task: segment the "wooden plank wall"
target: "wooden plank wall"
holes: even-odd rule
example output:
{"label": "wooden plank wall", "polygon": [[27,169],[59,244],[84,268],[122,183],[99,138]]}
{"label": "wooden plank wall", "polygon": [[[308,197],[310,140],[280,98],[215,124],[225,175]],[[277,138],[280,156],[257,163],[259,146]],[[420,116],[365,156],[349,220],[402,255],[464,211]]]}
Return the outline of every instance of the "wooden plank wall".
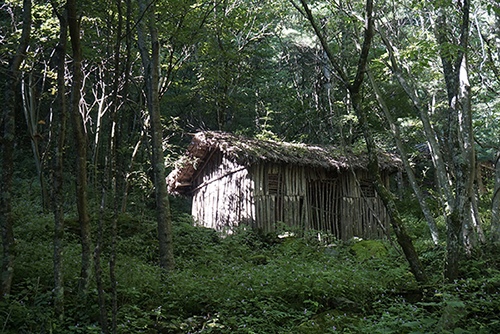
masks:
{"label": "wooden plank wall", "polygon": [[252,200],[253,182],[249,176],[247,169],[219,155],[213,157],[213,161],[207,164],[204,169],[205,172],[196,179],[195,183],[195,190],[193,194],[192,214],[195,220],[201,222],[204,226],[220,230],[232,229],[242,222],[252,225],[255,215],[255,208]]}
{"label": "wooden plank wall", "polygon": [[377,221],[378,218],[388,229],[388,217],[384,206],[375,193],[375,197],[362,197],[363,193],[372,194],[366,188],[365,182],[363,192],[358,184],[359,180],[368,180],[368,175],[361,173],[357,174],[358,182],[351,171],[340,174],[316,169],[267,163],[255,165],[248,169],[226,159],[218,153],[202,168],[205,172],[197,177],[193,183],[195,187],[192,210],[193,217],[205,226],[220,230],[235,228],[239,223],[244,223],[267,232],[276,231],[276,225],[280,222],[292,228],[302,230],[310,229],[325,231],[339,239],[346,240],[356,236],[366,239],[380,238],[384,237]]}
{"label": "wooden plank wall", "polygon": [[[351,172],[345,179],[345,182],[348,183],[347,194],[342,197],[341,208],[341,219],[343,228],[340,239],[347,240],[355,236],[365,239],[375,239],[384,237],[383,232],[379,225],[379,220],[388,232],[389,228],[389,218],[384,205],[375,190],[369,191],[375,196],[371,197],[365,197],[360,187],[358,182],[366,184],[370,184],[369,179],[369,175],[365,172],[357,172],[356,178]],[[388,185],[388,178],[384,177],[387,187]]]}
{"label": "wooden plank wall", "polygon": [[305,201],[307,185],[304,173],[304,169],[296,166],[292,166],[273,164],[261,164],[253,166],[251,173],[255,183],[254,193],[253,193],[255,205],[255,227],[259,228],[266,232],[275,231],[277,223],[281,222],[292,228],[303,228],[307,226],[308,218]]}

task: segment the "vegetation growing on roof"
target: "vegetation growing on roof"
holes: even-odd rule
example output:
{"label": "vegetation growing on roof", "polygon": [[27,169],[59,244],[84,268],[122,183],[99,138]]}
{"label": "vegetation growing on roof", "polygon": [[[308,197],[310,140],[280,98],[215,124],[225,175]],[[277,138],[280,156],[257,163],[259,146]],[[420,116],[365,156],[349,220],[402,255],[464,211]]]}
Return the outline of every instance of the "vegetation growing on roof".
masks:
{"label": "vegetation growing on roof", "polygon": [[[366,170],[368,161],[366,152],[352,152],[332,146],[322,146],[294,143],[265,139],[259,139],[217,131],[207,131],[194,134],[191,143],[186,152],[180,159],[168,180],[171,189],[175,188],[175,183],[181,183],[189,179],[203,164],[215,150],[221,151],[228,159],[244,166],[248,166],[262,162],[269,162],[326,169],[339,171],[346,170],[350,168]],[[379,151],[380,170],[392,172],[400,167],[400,158],[394,154]]]}
{"label": "vegetation growing on roof", "polygon": [[[202,147],[217,148],[230,157],[242,164],[251,164],[262,160],[267,161],[310,166],[315,167],[340,169],[355,168],[366,168],[367,159],[366,152],[352,152],[332,146],[326,146],[308,145],[300,143],[292,143],[267,139],[258,139],[222,132],[210,131],[208,132],[201,132],[194,135],[192,145],[194,145],[196,150]],[[381,169],[396,169],[399,163],[399,158],[395,155],[380,151],[381,163]]]}

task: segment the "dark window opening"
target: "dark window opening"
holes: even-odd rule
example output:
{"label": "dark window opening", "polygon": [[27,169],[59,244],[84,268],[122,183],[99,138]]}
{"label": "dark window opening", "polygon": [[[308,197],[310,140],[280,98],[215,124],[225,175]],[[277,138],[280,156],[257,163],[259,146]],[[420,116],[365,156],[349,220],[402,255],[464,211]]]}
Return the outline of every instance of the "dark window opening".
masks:
{"label": "dark window opening", "polygon": [[360,183],[361,193],[362,197],[375,197],[375,190],[372,182],[368,180],[361,180]]}

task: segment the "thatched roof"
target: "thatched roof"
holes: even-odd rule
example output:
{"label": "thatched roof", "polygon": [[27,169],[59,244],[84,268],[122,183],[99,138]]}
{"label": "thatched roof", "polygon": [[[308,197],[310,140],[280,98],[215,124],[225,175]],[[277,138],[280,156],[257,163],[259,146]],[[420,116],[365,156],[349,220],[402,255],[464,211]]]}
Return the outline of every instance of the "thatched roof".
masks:
{"label": "thatched roof", "polygon": [[[185,185],[190,184],[192,178],[210,157],[212,152],[219,150],[230,160],[247,167],[257,163],[264,163],[293,164],[299,166],[307,166],[313,168],[320,168],[339,171],[346,170],[350,168],[359,169],[366,169],[368,160],[365,153],[357,154],[346,152],[332,146],[317,146],[295,143],[291,143],[269,140],[262,140],[221,132],[210,131],[195,133],[185,155],[177,161],[176,166],[167,179],[170,192],[176,193]],[[379,163],[381,170],[390,172],[396,170],[400,164],[400,159],[395,155],[379,152]]]}

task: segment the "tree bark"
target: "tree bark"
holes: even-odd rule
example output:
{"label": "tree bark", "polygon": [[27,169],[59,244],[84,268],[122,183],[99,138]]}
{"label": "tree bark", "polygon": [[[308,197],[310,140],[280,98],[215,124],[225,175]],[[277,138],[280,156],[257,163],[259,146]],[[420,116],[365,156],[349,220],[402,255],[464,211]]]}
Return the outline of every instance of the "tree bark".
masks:
{"label": "tree bark", "polygon": [[6,74],[5,90],[4,121],[4,135],[2,139],[3,149],[2,183],[0,189],[0,224],[2,239],[3,252],[0,288],[0,299],[10,294],[14,270],[14,265],[16,254],[16,244],[13,232],[13,222],[11,213],[12,207],[12,181],[14,169],[13,159],[15,135],[15,102],[16,88],[19,82],[19,69],[26,56],[26,52],[30,41],[31,25],[32,20],[31,13],[32,5],[31,0],[23,0],[23,22],[22,33],[16,53],[12,58]]}
{"label": "tree bark", "polygon": [[80,35],[80,19],[77,14],[75,0],[67,0],[68,24],[73,54],[73,82],[71,96],[71,117],[77,152],[76,161],[76,194],[80,228],[82,251],[82,255],[81,272],[79,284],[79,291],[85,298],[90,280],[92,267],[90,221],[87,208],[87,137],[84,128],[84,120],[80,111],[82,80],[82,71],[81,67],[82,57],[82,53]]}
{"label": "tree bark", "polygon": [[106,158],[105,169],[102,184],[102,192],[101,203],[99,211],[99,219],[96,243],[94,250],[94,265],[99,311],[99,321],[102,333],[106,334],[109,333],[107,309],[106,307],[104,286],[102,278],[101,256],[102,252],[104,228],[104,223],[106,211],[106,201],[108,189],[108,177],[110,173],[108,156]]}
{"label": "tree bark", "polygon": [[159,101],[159,50],[160,46],[155,21],[155,6],[148,1],[140,0],[140,13],[150,13],[144,16],[148,20],[149,30],[149,36],[151,43],[151,51],[146,45],[146,29],[143,21],[138,26],[138,42],[145,73],[147,107],[150,118],[150,127],[152,142],[152,165],[154,177],[158,230],[159,248],[159,263],[161,268],[168,270],[174,270],[174,263],[172,237],[172,230],[170,206],[167,190],[165,167],[165,161],[163,153],[163,137]]}
{"label": "tree bark", "polygon": [[[452,189],[453,181],[445,165],[445,159],[441,151],[438,137],[431,124],[427,109],[420,100],[415,90],[407,81],[403,76],[394,54],[393,47],[381,29],[378,30],[389,53],[391,64],[391,70],[411,100],[420,117],[428,143],[439,186],[444,196],[444,212],[447,228],[447,254],[445,270],[445,277],[450,281],[458,277],[458,262],[461,252],[461,247],[463,243],[462,232],[462,225],[464,221],[464,217],[463,213],[468,209],[470,213],[471,201],[467,202],[467,194],[466,187],[464,182],[470,181],[469,187],[473,185],[472,173],[470,176],[471,180],[464,180],[464,166],[466,170],[468,168],[462,164],[464,160],[460,158],[464,152],[460,151],[454,153],[456,163],[449,161],[449,165],[455,168],[455,193]],[[443,68],[446,74],[447,79],[447,88],[452,90],[456,85],[452,84],[456,80],[458,83],[458,78],[453,78],[452,72],[452,67],[448,53],[443,53]],[[455,149],[460,148],[458,138],[459,131],[455,128],[455,131],[450,132],[454,137]],[[470,158],[472,144],[469,148],[467,161],[474,162]],[[441,36],[440,44],[443,45],[447,42]],[[469,131],[471,135],[472,128],[462,130]],[[445,27],[446,25],[441,21],[440,26]],[[450,99],[450,103],[456,101],[456,99]],[[457,125],[452,124],[450,129]],[[470,99],[468,108],[470,111]],[[450,116],[456,116],[452,112]],[[465,79],[463,77],[465,90]],[[446,34],[442,30],[441,34]],[[445,19],[442,15],[441,20]],[[463,66],[462,62],[458,65]]]}
{"label": "tree bark", "polygon": [[382,29],[377,29],[388,51],[391,64],[390,68],[393,74],[396,78],[405,92],[412,102],[421,120],[426,138],[427,139],[433,165],[435,169],[439,185],[443,189],[444,201],[444,212],[446,216],[452,211],[452,204],[454,197],[444,160],[436,133],[430,121],[427,109],[420,99],[415,88],[404,77],[395,55],[394,52],[394,48]]}
{"label": "tree bark", "polygon": [[56,316],[61,320],[64,318],[64,292],[63,269],[64,235],[63,187],[64,181],[63,171],[64,165],[64,152],[66,132],[67,114],[66,91],[65,81],[67,32],[67,13],[65,10],[61,16],[54,5],[54,10],[60,22],[60,33],[59,42],[56,49],[57,63],[57,84],[58,90],[57,102],[54,114],[54,121],[53,125],[54,131],[55,150],[54,157],[54,170],[52,180],[52,200],[54,219],[54,247],[53,260],[54,288],[55,300],[54,304]]}

